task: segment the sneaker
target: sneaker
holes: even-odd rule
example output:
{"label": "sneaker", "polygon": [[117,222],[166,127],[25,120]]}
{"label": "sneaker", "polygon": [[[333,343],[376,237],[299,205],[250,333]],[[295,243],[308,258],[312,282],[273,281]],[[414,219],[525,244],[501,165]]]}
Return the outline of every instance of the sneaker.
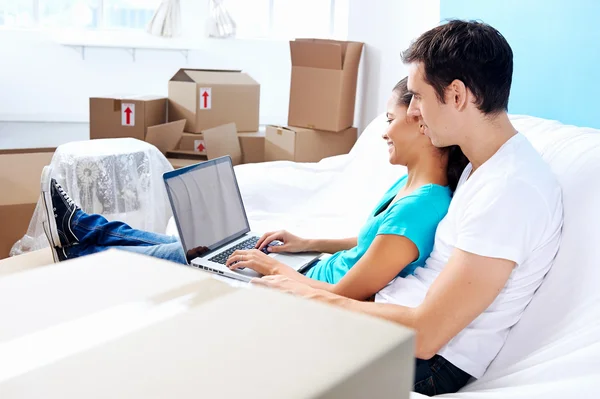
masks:
{"label": "sneaker", "polygon": [[43,221],[42,224],[44,231],[45,234],[47,238],[50,243],[50,247],[52,252],[54,263],[58,263],[67,260],[68,258],[65,251],[65,247],[61,248],[52,245],[52,241],[50,232],[48,228],[48,223],[45,221]]}
{"label": "sneaker", "polygon": [[78,240],[72,230],[71,225],[73,216],[78,208],[74,202],[59,184],[54,179],[50,177],[51,168],[46,166],[42,172],[41,187],[43,204],[46,226],[45,230],[51,247],[61,248],[67,246],[77,244]]}

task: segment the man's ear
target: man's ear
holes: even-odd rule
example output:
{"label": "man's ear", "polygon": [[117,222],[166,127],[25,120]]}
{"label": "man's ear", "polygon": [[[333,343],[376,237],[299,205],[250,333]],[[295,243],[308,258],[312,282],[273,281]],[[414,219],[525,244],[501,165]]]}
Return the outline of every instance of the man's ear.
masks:
{"label": "man's ear", "polygon": [[446,90],[446,103],[451,104],[459,111],[463,111],[467,107],[469,100],[470,92],[465,85],[461,80],[455,79],[449,85]]}

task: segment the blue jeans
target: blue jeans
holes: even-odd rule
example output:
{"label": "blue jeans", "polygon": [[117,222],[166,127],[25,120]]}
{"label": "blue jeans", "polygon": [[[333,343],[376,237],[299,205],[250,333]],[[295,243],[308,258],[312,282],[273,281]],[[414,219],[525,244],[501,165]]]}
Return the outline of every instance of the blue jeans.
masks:
{"label": "blue jeans", "polygon": [[71,227],[75,236],[79,240],[79,244],[66,247],[65,252],[68,258],[83,256],[111,249],[118,249],[138,253],[183,264],[187,264],[186,258],[182,245],[176,237],[137,230],[132,228],[123,222],[115,221],[110,222],[101,215],[93,214],[87,214],[79,208],[73,216]]}
{"label": "blue jeans", "polygon": [[428,360],[416,359],[416,363],[414,384],[414,391],[427,396],[432,396],[447,393],[454,393],[466,385],[471,376],[457,367],[441,356],[437,355]]}

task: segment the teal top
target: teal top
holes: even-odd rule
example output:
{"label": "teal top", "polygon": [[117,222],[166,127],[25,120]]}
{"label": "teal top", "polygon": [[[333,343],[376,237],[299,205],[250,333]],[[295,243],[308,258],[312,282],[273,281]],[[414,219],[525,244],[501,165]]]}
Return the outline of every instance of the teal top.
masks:
{"label": "teal top", "polygon": [[421,186],[410,194],[391,203],[397,194],[406,184],[407,176],[405,175],[396,182],[385,194],[380,202],[373,211],[360,231],[357,240],[357,246],[348,250],[339,251],[328,258],[321,260],[306,273],[308,277],[333,284],[337,283],[360,259],[366,252],[377,235],[390,234],[403,236],[411,240],[416,246],[419,252],[418,258],[407,266],[398,274],[402,278],[413,273],[416,268],[424,265],[433,248],[434,238],[437,226],[447,212],[451,201],[451,192],[448,187],[432,184]]}

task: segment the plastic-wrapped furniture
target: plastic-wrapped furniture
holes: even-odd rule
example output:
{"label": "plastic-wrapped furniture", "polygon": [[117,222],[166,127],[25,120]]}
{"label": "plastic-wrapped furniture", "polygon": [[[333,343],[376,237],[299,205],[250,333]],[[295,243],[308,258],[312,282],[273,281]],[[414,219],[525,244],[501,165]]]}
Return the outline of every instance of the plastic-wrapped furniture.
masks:
{"label": "plastic-wrapped furniture", "polygon": [[[79,206],[87,213],[98,213],[104,215],[107,219],[124,221],[133,227],[149,231],[164,233],[171,212],[162,178],[163,173],[173,169],[169,162],[157,148],[145,142],[130,138],[122,138],[72,142],[58,147],[51,161],[52,175],[65,189]],[[26,235],[13,246],[10,255],[16,255],[48,246],[42,227],[43,209],[39,200]]]}

